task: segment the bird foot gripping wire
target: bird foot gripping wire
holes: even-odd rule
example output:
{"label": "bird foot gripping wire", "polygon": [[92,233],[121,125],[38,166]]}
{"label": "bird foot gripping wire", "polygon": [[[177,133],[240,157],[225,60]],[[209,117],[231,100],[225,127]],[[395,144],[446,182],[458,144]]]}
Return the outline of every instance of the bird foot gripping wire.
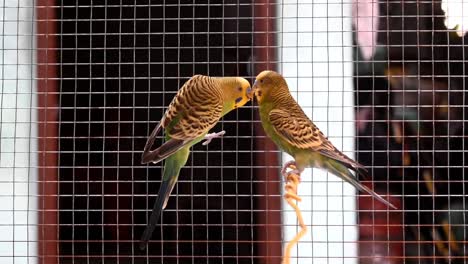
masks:
{"label": "bird foot gripping wire", "polygon": [[[284,197],[287,202],[295,211],[301,229],[291,241],[286,245],[283,257],[282,264],[289,264],[290,262],[291,250],[306,233],[307,231],[307,227],[304,223],[301,212],[299,208],[296,203],[302,200],[297,194],[297,189],[300,182],[300,177],[301,171],[298,170],[294,161],[288,161],[283,167],[281,172],[286,181],[285,188],[286,193],[285,193]],[[289,167],[290,171],[286,171]]]}
{"label": "bird foot gripping wire", "polygon": [[215,138],[219,138],[223,136],[223,135],[227,132],[223,130],[219,132],[215,132],[208,134],[204,136],[205,141],[201,144],[205,146],[208,145],[211,141],[211,140]]}

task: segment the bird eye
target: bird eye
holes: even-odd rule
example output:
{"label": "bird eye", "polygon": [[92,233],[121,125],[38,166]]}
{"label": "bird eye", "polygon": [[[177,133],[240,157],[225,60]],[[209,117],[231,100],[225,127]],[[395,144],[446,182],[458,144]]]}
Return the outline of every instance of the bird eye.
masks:
{"label": "bird eye", "polygon": [[240,86],[236,89],[240,92],[242,92],[242,87]]}
{"label": "bird eye", "polygon": [[261,78],[260,83],[263,83],[264,81],[264,79],[262,79]]}

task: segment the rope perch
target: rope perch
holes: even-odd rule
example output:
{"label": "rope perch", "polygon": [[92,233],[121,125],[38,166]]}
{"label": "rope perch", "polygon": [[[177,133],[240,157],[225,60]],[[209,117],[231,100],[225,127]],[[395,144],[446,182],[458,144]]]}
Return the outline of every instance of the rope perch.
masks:
{"label": "rope perch", "polygon": [[[300,182],[300,176],[301,172],[296,169],[295,162],[291,161],[284,165],[282,170],[282,174],[286,181],[285,188],[286,194],[285,192],[284,198],[291,207],[294,208],[301,229],[291,241],[286,245],[283,257],[282,264],[289,264],[290,262],[291,250],[306,233],[307,231],[307,227],[304,223],[301,211],[295,202],[299,202],[302,200],[300,196],[297,195],[297,189]],[[289,167],[292,171],[285,172]]]}

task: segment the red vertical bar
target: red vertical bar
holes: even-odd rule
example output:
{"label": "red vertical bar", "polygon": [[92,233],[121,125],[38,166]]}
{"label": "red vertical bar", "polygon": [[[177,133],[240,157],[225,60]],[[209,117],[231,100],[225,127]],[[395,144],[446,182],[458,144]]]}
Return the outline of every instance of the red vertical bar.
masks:
{"label": "red vertical bar", "polygon": [[[257,192],[259,196],[258,203],[259,212],[257,219],[259,224],[258,233],[260,263],[277,264],[281,263],[282,250],[281,241],[281,195],[279,171],[280,162],[278,158],[277,148],[271,140],[267,138],[260,123],[256,121],[255,126],[255,133],[259,137],[256,142],[256,149],[262,151],[256,154],[255,164],[261,168],[255,169],[255,175],[258,182]],[[268,69],[275,71],[277,58],[275,25],[276,21],[276,8],[275,1],[267,0],[258,0],[254,2],[254,16],[255,74]]]}
{"label": "red vertical bar", "polygon": [[39,228],[38,232],[39,248],[39,255],[40,263],[49,264],[53,264],[58,263],[58,249],[57,240],[58,236],[57,191],[57,179],[58,173],[57,154],[58,140],[57,117],[58,96],[57,91],[56,39],[55,0],[37,0],[36,10],[37,26],[37,42],[38,112],[38,143],[39,195]]}

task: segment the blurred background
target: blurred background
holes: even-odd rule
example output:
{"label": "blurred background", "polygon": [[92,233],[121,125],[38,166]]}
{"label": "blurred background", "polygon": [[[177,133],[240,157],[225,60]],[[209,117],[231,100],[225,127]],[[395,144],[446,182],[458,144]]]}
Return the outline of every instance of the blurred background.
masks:
{"label": "blurred background", "polygon": [[0,263],[281,263],[282,249],[298,230],[294,212],[282,199],[283,181],[279,173],[282,164],[290,159],[275,148],[262,131],[255,102],[225,116],[213,131],[226,130],[226,135],[207,146],[195,145],[146,251],[140,251],[137,245],[156,197],[162,174],[162,164],[141,165],[140,158],[147,137],[160,119],[179,87],[194,74],[217,76],[242,76],[251,81],[264,69],[277,70],[285,76],[292,94],[310,117],[338,148],[367,167],[372,177],[362,181],[396,205],[399,210],[391,210],[329,174],[316,169],[304,171],[298,193],[304,198],[299,204],[310,231],[294,249],[291,263],[465,263],[467,251],[465,136],[465,31],[468,27],[468,4],[455,1],[337,1],[204,0],[180,1],[110,1],[0,0],[0,108]]}

